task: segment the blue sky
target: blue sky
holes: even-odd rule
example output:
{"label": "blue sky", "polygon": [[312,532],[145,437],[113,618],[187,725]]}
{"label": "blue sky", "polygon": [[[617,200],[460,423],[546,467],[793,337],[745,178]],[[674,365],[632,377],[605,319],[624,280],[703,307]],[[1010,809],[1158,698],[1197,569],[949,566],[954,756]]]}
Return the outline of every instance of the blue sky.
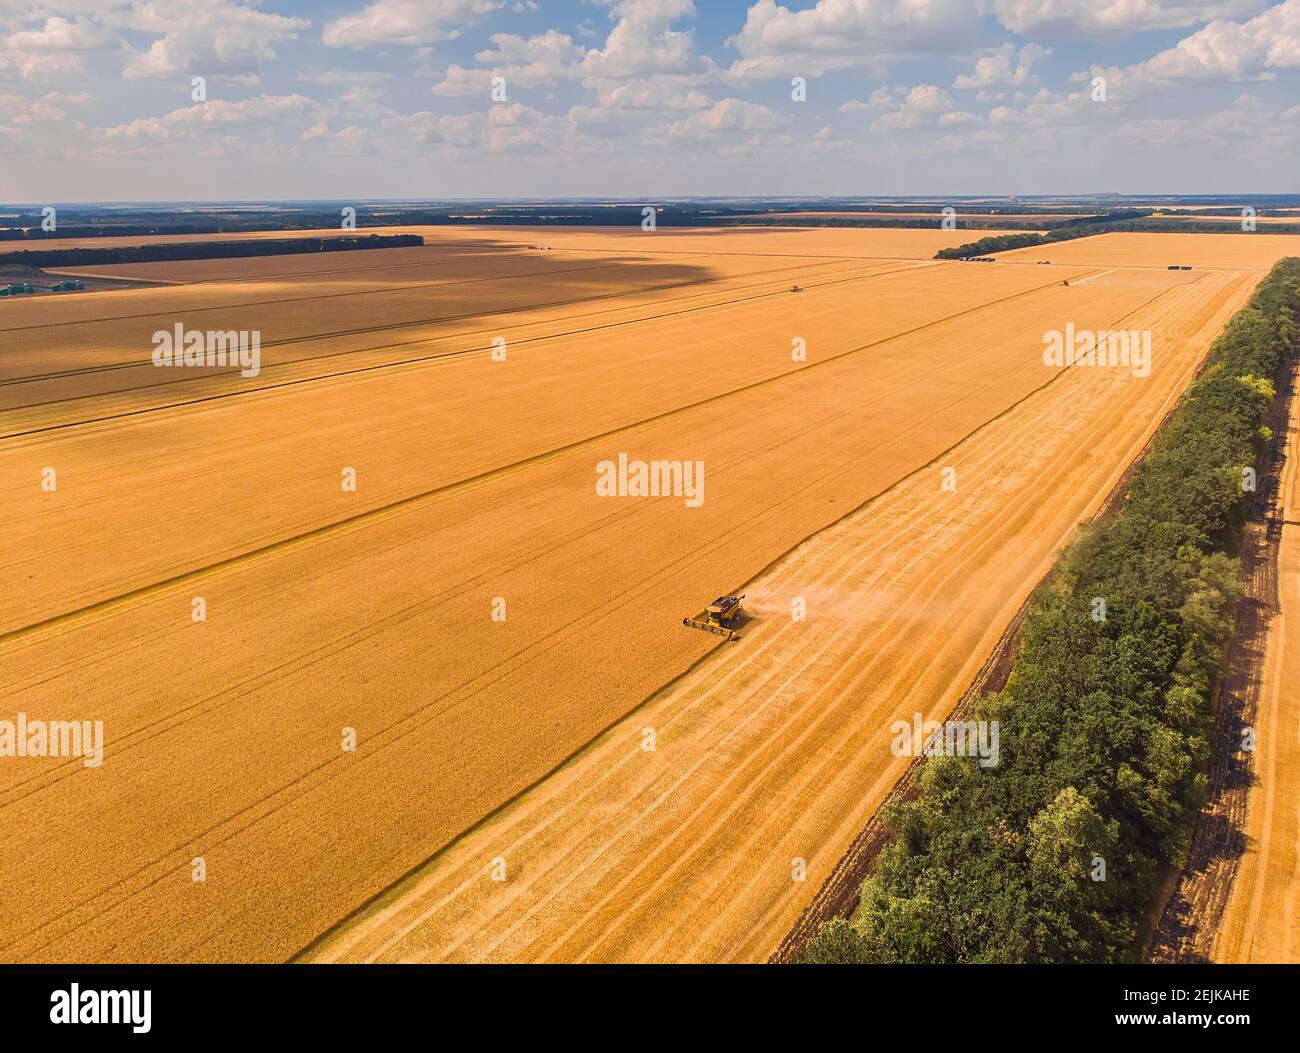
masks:
{"label": "blue sky", "polygon": [[756,0],[335,0],[311,5],[297,0],[0,0],[0,201],[160,199],[719,195],[1297,192],[1300,163],[1300,0]]}

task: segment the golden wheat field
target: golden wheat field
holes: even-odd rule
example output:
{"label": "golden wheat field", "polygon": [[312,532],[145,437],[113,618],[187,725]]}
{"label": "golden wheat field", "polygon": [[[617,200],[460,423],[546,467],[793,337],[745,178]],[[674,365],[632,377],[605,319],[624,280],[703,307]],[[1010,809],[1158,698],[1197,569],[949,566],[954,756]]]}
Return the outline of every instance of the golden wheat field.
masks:
{"label": "golden wheat field", "polygon": [[1197,233],[1142,233],[1112,232],[999,254],[999,261],[1024,262],[1040,258],[1050,258],[1054,264],[1165,268],[1173,265],[1190,266],[1194,269],[1235,269],[1265,272],[1280,258],[1300,254],[1300,235],[1255,233],[1229,234]]}
{"label": "golden wheat field", "polygon": [[[7,713],[104,721],[104,763],[43,759],[0,769],[0,897],[24,902],[0,922],[5,960],[762,960],[769,955],[906,764],[889,752],[889,724],[901,715],[946,713],[1075,527],[1095,511],[1178,397],[1213,338],[1278,256],[1300,252],[1300,238],[1217,234],[1105,235],[1019,252],[990,265],[932,260],[967,235],[928,229],[552,229],[424,227],[425,247],[79,269],[159,285],[0,304],[0,688]],[[1150,371],[1045,366],[1043,334],[1067,328],[1151,330]],[[260,369],[156,367],[153,339],[175,328],[260,333]],[[597,487],[604,461],[702,465],[694,493],[608,496]],[[734,643],[681,626],[715,595],[744,591],[750,619]]]}

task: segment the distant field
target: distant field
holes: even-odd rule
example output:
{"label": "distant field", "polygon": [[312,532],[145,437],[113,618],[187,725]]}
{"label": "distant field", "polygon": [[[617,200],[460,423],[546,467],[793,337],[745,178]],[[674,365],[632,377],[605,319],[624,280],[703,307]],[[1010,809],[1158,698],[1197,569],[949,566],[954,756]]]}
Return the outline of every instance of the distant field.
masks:
{"label": "distant field", "polygon": [[[963,237],[954,231],[901,228],[838,228],[832,232],[813,228],[764,228],[760,233],[766,239],[761,251],[750,253],[748,244],[737,239],[747,236],[726,228],[662,228],[651,234],[638,228],[501,228],[436,226],[430,227],[372,228],[368,233],[416,233],[424,236],[432,249],[368,250],[377,261],[381,255],[394,263],[405,261],[415,273],[421,260],[453,266],[456,260],[493,252],[503,260],[508,250],[512,266],[524,258],[540,259],[538,246],[545,246],[552,254],[548,259],[607,258],[611,249],[647,257],[709,255],[719,252],[730,257],[831,256],[852,259],[930,259],[938,249],[962,243]],[[349,268],[333,266],[325,257],[308,266],[301,257],[259,260],[255,268],[249,260],[182,261],[75,268],[77,273],[169,281],[255,280],[267,275],[349,274]],[[724,247],[717,239],[732,238]],[[388,253],[407,253],[400,258]]]}
{"label": "distant field", "polygon": [[[929,258],[969,235],[932,229],[549,229],[432,227],[425,248],[102,268],[184,284],[9,303],[0,308],[0,595],[0,690],[8,713],[105,720],[104,766],[38,759],[0,768],[0,896],[25,906],[0,918],[0,945],[10,960],[283,960],[343,922],[316,953],[326,957],[516,959],[761,958],[770,952],[900,770],[884,732],[897,712],[943,713],[1042,570],[1131,460],[1227,318],[1291,238],[1230,235],[1111,235],[1052,246],[1053,266],[971,265]],[[1066,326],[1150,328],[1156,336],[1152,376],[1044,366],[1042,334]],[[154,368],[150,334],[175,325],[262,332],[261,374]],[[705,499],[597,496],[596,464],[620,456],[705,462]],[[684,628],[680,619],[732,588],[751,593],[751,619],[736,644]],[[1160,239],[1200,271],[1158,271],[1127,238]],[[356,909],[413,870],[415,876],[371,909]],[[809,599],[809,621],[789,619],[791,596]],[[962,480],[955,495],[938,487],[945,464]],[[807,859],[807,882],[791,882],[791,857]],[[1102,260],[1060,258],[1093,242]],[[655,752],[641,750],[645,726],[659,729]],[[191,881],[191,860],[202,856],[210,877]],[[493,857],[505,859],[507,880],[490,879]]]}
{"label": "distant field", "polygon": [[[1176,212],[1159,212],[1154,214],[1152,218],[1175,218],[1181,221],[1188,222],[1226,223],[1239,225],[1242,218],[1240,214],[1217,216],[1199,216],[1181,215]],[[1254,219],[1257,224],[1291,224],[1300,223],[1300,215],[1287,216],[1267,215],[1257,215]]]}
{"label": "distant field", "polygon": [[1246,233],[1136,233],[1112,232],[1038,247],[1032,247],[996,254],[999,261],[1024,262],[1047,256],[1056,264],[1139,267],[1164,267],[1175,264],[1188,264],[1197,268],[1266,271],[1281,257],[1300,255],[1300,235],[1254,235]]}
{"label": "distant field", "polygon": [[[1217,208],[1235,208],[1238,212],[1247,205],[1237,205],[1239,206],[1225,205],[1208,206],[1204,205],[1169,205],[1159,206],[1158,212],[1165,212],[1204,211]],[[1300,207],[1291,206],[1283,207],[1276,207],[1270,206],[1263,210],[1270,213],[1285,212],[1300,212]]]}
{"label": "distant field", "polygon": [[[843,217],[919,219],[932,219],[937,223],[945,217],[941,209],[910,212],[839,211],[802,211],[762,213],[735,218],[737,222],[752,218]],[[967,226],[977,226],[980,221],[994,220],[1011,222],[1020,221],[1043,221],[1087,218],[1088,213],[1033,213],[1001,214],[969,213],[958,210],[955,217],[958,223]]]}

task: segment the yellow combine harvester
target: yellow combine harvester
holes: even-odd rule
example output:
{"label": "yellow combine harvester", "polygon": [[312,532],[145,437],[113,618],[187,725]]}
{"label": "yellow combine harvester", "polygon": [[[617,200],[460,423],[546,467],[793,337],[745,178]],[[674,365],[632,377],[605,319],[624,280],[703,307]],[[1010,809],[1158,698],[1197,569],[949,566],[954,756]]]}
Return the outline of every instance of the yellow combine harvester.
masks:
{"label": "yellow combine harvester", "polygon": [[709,605],[699,618],[683,618],[684,625],[724,636],[731,640],[737,639],[735,626],[741,614],[741,602],[744,598],[744,594],[737,596],[720,596]]}

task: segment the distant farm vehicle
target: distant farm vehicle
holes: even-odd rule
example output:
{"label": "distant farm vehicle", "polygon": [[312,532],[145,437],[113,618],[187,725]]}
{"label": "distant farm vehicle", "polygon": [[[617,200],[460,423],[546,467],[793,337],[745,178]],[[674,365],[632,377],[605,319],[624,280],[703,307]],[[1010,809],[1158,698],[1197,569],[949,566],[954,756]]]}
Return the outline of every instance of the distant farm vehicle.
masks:
{"label": "distant farm vehicle", "polygon": [[741,613],[741,601],[745,598],[743,594],[721,596],[714,600],[698,618],[683,618],[684,625],[723,636],[730,640],[737,639],[736,627]]}
{"label": "distant farm vehicle", "polygon": [[55,293],[59,292],[85,290],[84,282],[74,279],[67,279],[51,283],[37,282],[23,282],[13,283],[0,288],[0,295],[18,295],[42,292]]}

